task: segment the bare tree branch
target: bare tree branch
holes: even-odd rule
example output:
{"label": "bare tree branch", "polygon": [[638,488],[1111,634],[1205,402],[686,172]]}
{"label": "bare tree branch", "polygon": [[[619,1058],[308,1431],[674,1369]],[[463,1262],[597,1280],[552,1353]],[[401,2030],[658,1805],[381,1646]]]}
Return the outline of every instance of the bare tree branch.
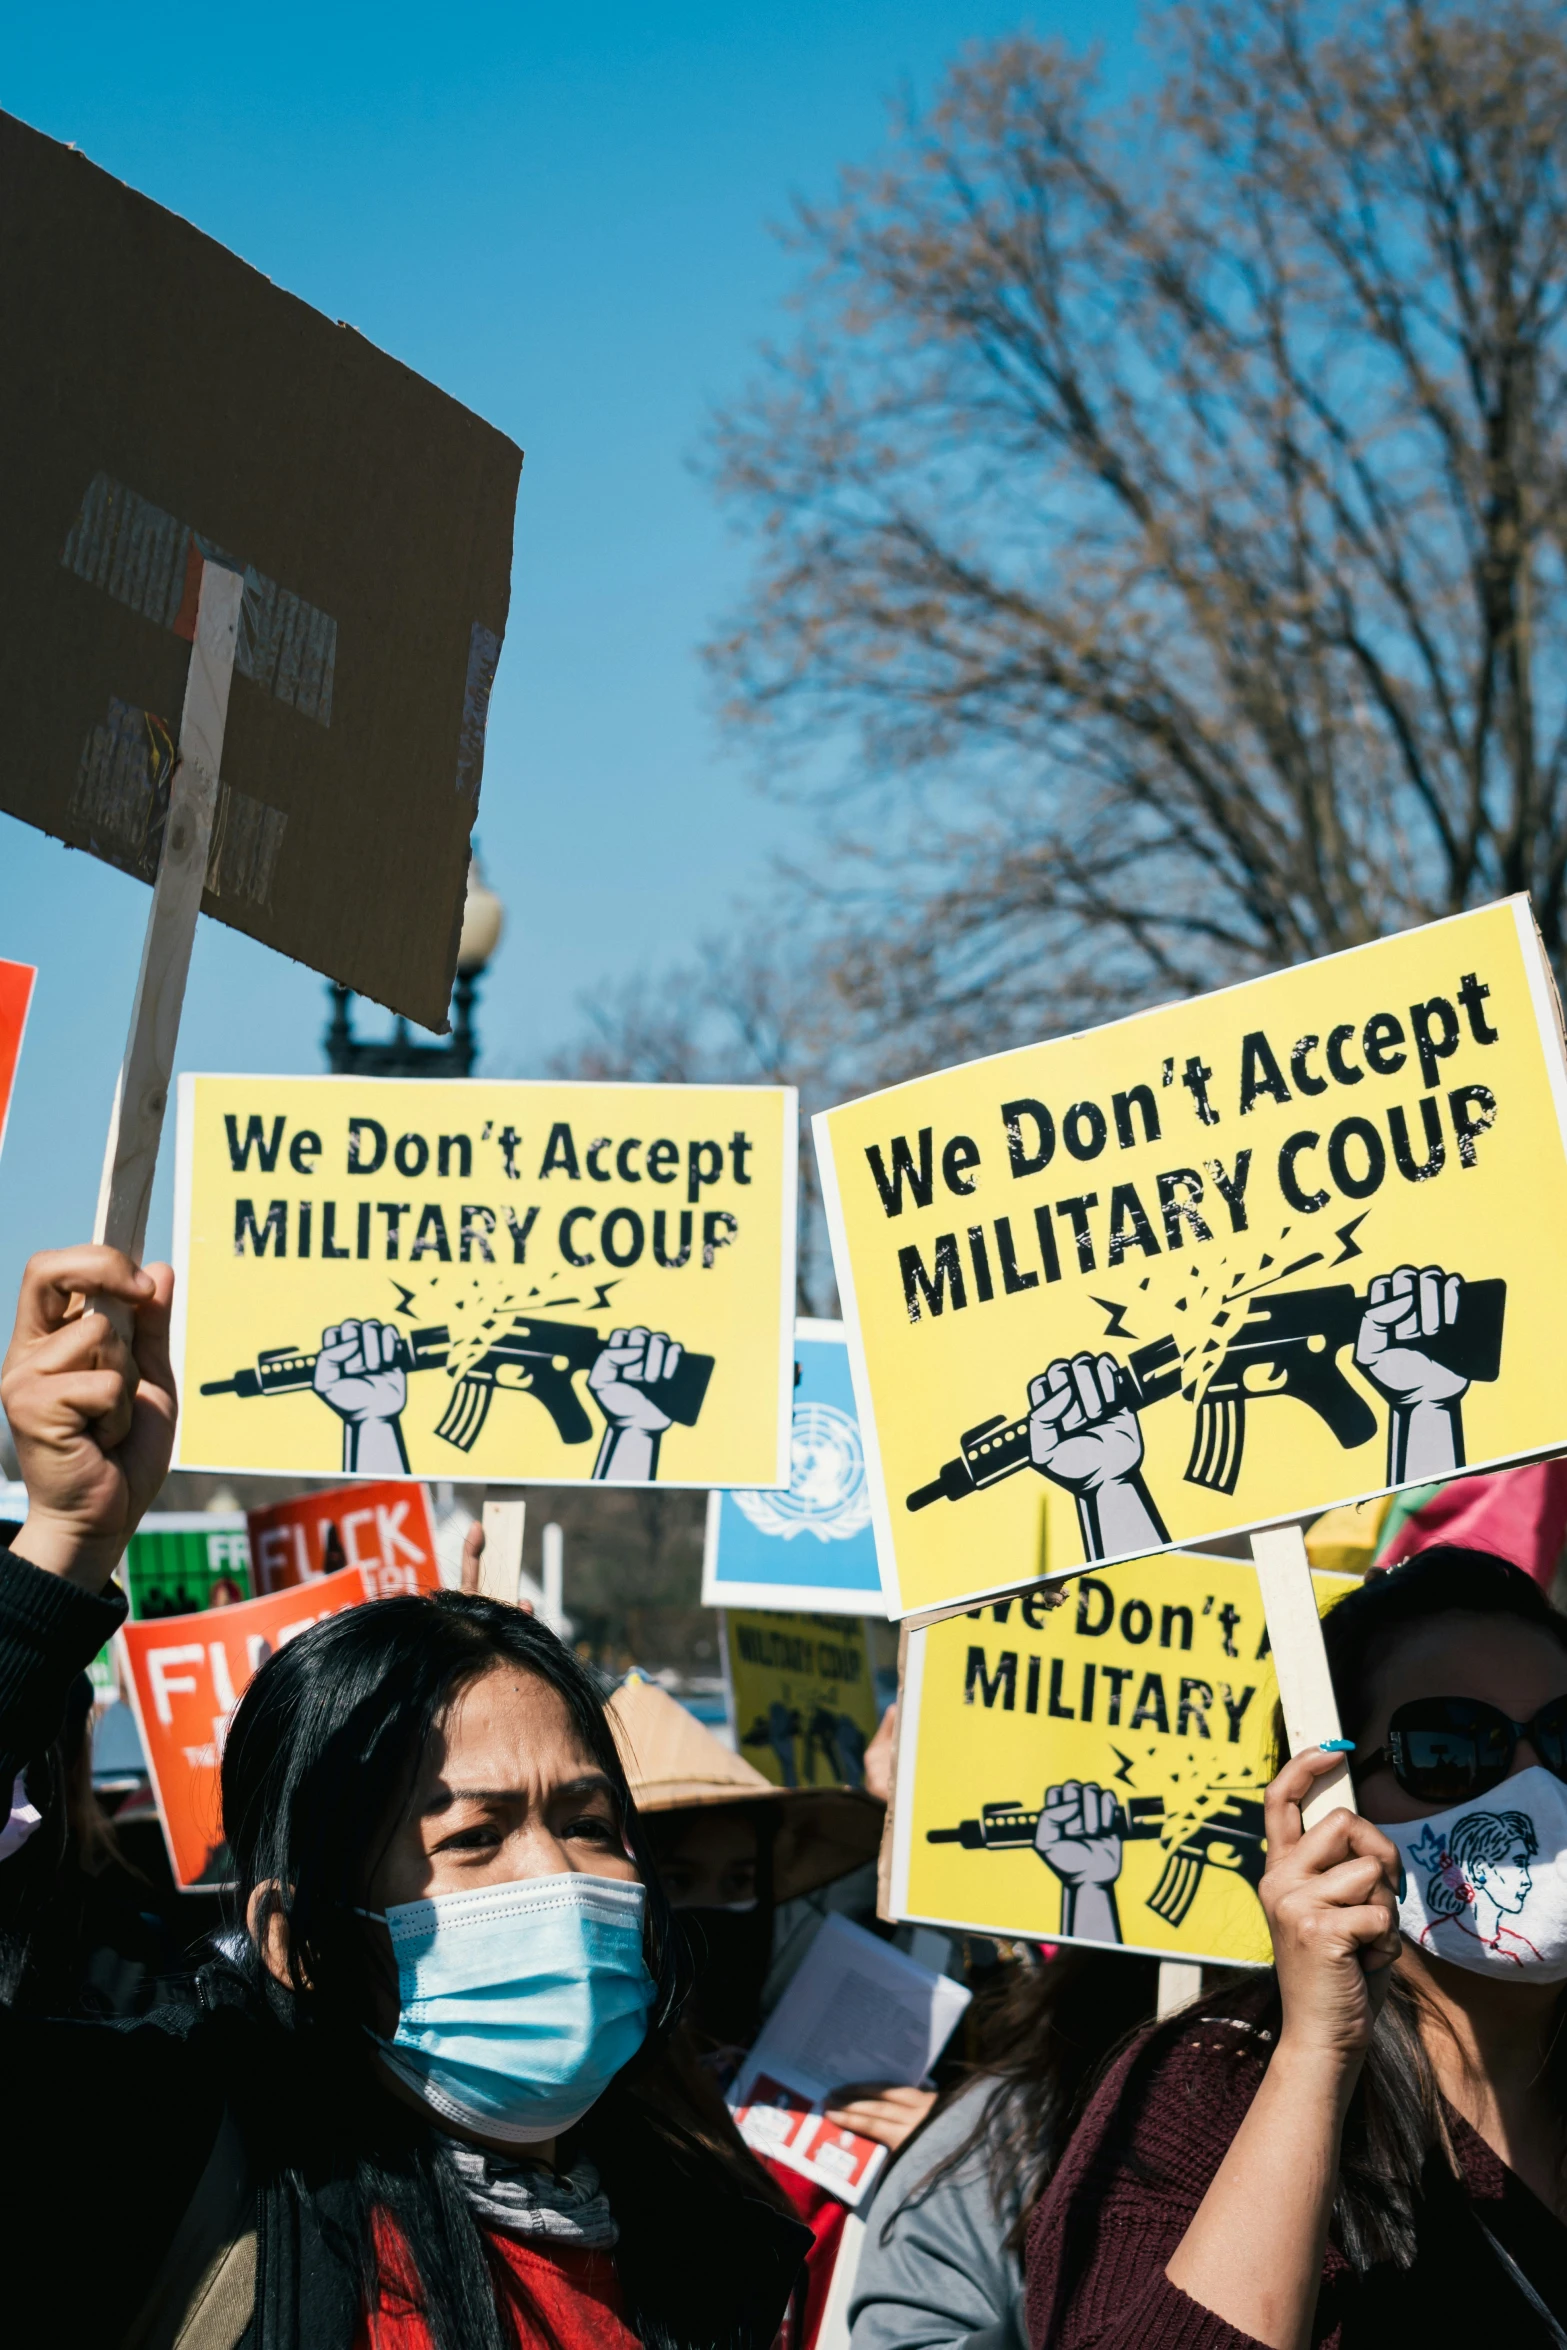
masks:
{"label": "bare tree branch", "polygon": [[968,53],[926,115],[904,115],[882,166],[848,171],[832,204],[800,210],[791,233],[808,266],[802,334],[713,431],[714,478],[756,551],[751,593],[710,653],[733,724],[749,729],[779,778],[823,743],[854,744],[852,788],[836,782],[835,845],[812,878],[832,938],[832,1014],[874,1073],[933,1048],[996,1044],[1344,945],[1512,889],[1529,888],[1554,951],[1567,928],[1567,30],[1541,0],[1477,7],[1394,0],[1355,10],[1294,0],[1205,0],[1159,12],[1168,73],[1155,106],[1105,108],[1082,61],[1022,37]]}

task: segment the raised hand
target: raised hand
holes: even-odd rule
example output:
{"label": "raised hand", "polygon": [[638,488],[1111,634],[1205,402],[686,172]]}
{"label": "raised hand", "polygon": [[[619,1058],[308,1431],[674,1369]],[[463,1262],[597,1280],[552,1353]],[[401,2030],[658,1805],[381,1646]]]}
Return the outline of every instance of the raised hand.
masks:
{"label": "raised hand", "polygon": [[659,1440],[674,1418],[662,1399],[679,1367],[684,1349],[665,1334],[639,1326],[614,1330],[588,1373],[587,1384],[608,1425],[593,1472],[595,1479],[611,1481],[649,1481],[656,1475]]}
{"label": "raised hand", "polygon": [[1273,1945],[1283,2011],[1282,2045],[1304,2048],[1345,2068],[1356,2067],[1368,2044],[1386,1986],[1386,1973],[1400,1949],[1396,1888],[1401,1868],[1399,1853],[1385,1833],[1354,1811],[1336,1809],[1305,1831],[1300,1806],[1338,1758],[1311,1748],[1284,1765],[1265,1793],[1267,1859],[1259,1890]]}
{"label": "raised hand", "polygon": [[1057,1359],[1029,1386],[1031,1458],[1035,1467],[1076,1493],[1135,1472],[1143,1458],[1143,1440],[1136,1412],[1123,1397],[1118,1367],[1113,1356],[1081,1354],[1071,1360]]}
{"label": "raised hand", "polygon": [[877,1730],[865,1749],[863,1764],[865,1791],[885,1804],[891,1801],[893,1764],[897,1722],[897,1705],[895,1701],[886,1708]]}
{"label": "raised hand", "polygon": [[[174,1276],[167,1264],[138,1269],[120,1252],[97,1244],[34,1255],[24,1272],[14,1333],[0,1377],[0,1391],[29,1498],[28,1516],[14,1547],[20,1558],[93,1591],[102,1590],[167,1473],[176,1427],[177,1401],[167,1342]],[[86,1296],[121,1299],[134,1316],[131,1345],[118,1337],[102,1312],[82,1310]]]}
{"label": "raised hand", "polygon": [[659,1391],[672,1379],[682,1357],[682,1347],[664,1334],[638,1327],[614,1330],[588,1374],[587,1383],[607,1421],[614,1427],[635,1428],[658,1435],[671,1424],[672,1414],[659,1401]]}
{"label": "raised hand", "polygon": [[1047,1788],[1035,1838],[1035,1851],[1062,1881],[1062,1932],[1096,1940],[1118,1942],[1122,1939],[1112,1886],[1120,1874],[1123,1854],[1121,1810],[1112,1791],[1096,1783],[1070,1782]]}
{"label": "raised hand", "polygon": [[1113,1356],[1084,1353],[1070,1359],[1059,1358],[1029,1384],[1030,1452],[1033,1467],[1077,1497],[1085,1554],[1091,1560],[1161,1545],[1168,1538],[1142,1480],[1143,1439],[1137,1413],[1127,1398],[1121,1372]]}
{"label": "raised hand", "polygon": [[406,1345],[395,1326],[371,1320],[351,1320],[324,1330],[313,1379],[314,1392],[344,1421],[343,1467],[346,1471],[404,1473],[409,1467],[399,1420],[407,1399]]}
{"label": "raised hand", "polygon": [[1428,1344],[1457,1323],[1463,1291],[1462,1277],[1434,1266],[1421,1269],[1403,1266],[1372,1281],[1356,1342],[1355,1365],[1390,1404],[1389,1482],[1447,1473],[1463,1465],[1463,1437],[1460,1407],[1469,1379],[1433,1357]]}
{"label": "raised hand", "polygon": [[1165,2272],[1170,2283],[1222,2322],[1222,2331],[1279,2345],[1314,2340],[1323,2254],[1339,2174],[1343,2122],[1400,1944],[1397,1905],[1399,1854],[1386,1834],[1357,1814],[1338,1808],[1304,1831],[1300,1806],[1340,1758],[1311,1748],[1286,1764],[1265,1793],[1267,1861],[1259,1892],[1272,1937],[1283,2020],[1259,2087]]}

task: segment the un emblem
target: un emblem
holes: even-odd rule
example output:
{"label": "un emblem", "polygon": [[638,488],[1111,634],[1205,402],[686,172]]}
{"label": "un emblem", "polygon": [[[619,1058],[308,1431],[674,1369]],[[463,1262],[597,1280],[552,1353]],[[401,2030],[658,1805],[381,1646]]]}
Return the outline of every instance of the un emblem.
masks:
{"label": "un emblem", "polygon": [[870,1523],[870,1507],[861,1442],[853,1417],[836,1407],[819,1401],[797,1404],[793,1412],[790,1483],[786,1491],[735,1491],[731,1497],[749,1521],[763,1533],[788,1539],[807,1532],[824,1542],[850,1539]]}

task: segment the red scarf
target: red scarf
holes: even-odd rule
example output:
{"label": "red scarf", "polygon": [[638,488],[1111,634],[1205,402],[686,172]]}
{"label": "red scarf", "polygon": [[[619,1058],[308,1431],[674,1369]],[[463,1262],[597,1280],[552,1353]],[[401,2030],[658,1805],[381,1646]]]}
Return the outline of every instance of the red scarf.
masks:
{"label": "red scarf", "polygon": [[[638,2339],[624,2323],[622,2298],[612,2252],[567,2244],[550,2247],[486,2229],[485,2240],[504,2268],[506,2291],[504,2305],[519,2350],[638,2350]],[[383,2214],[376,2214],[375,2243],[380,2275],[379,2304],[357,2329],[353,2350],[432,2350],[433,2338],[423,2311],[416,2272],[401,2233]]]}

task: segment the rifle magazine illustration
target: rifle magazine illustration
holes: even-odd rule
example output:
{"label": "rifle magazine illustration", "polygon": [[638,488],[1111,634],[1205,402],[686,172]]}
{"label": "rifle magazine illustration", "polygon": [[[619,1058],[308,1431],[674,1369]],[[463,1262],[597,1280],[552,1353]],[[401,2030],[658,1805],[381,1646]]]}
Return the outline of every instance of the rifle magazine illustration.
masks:
{"label": "rifle magazine illustration", "polygon": [[1225,1798],[1219,1809],[1197,1825],[1171,1849],[1159,1881],[1147,1900],[1147,1906],[1174,1928],[1183,1925],[1197,1893],[1205,1867],[1233,1869],[1255,1892],[1261,1880],[1265,1859],[1264,1807],[1260,1799],[1249,1793],[1222,1792]]}
{"label": "rifle magazine illustration", "polygon": [[[1203,1387],[1190,1383],[1182,1392],[1198,1406],[1187,1480],[1227,1494],[1234,1492],[1244,1457],[1247,1403],[1288,1395],[1308,1405],[1324,1422],[1343,1449],[1353,1449],[1373,1438],[1378,1422],[1368,1403],[1339,1367],[1338,1354],[1355,1344],[1372,1302],[1344,1284],[1252,1300],[1244,1322],[1225,1348],[1219,1368]],[[1499,1376],[1506,1294],[1503,1280],[1464,1283],[1454,1324],[1422,1341],[1422,1353],[1467,1381],[1493,1381]]]}

